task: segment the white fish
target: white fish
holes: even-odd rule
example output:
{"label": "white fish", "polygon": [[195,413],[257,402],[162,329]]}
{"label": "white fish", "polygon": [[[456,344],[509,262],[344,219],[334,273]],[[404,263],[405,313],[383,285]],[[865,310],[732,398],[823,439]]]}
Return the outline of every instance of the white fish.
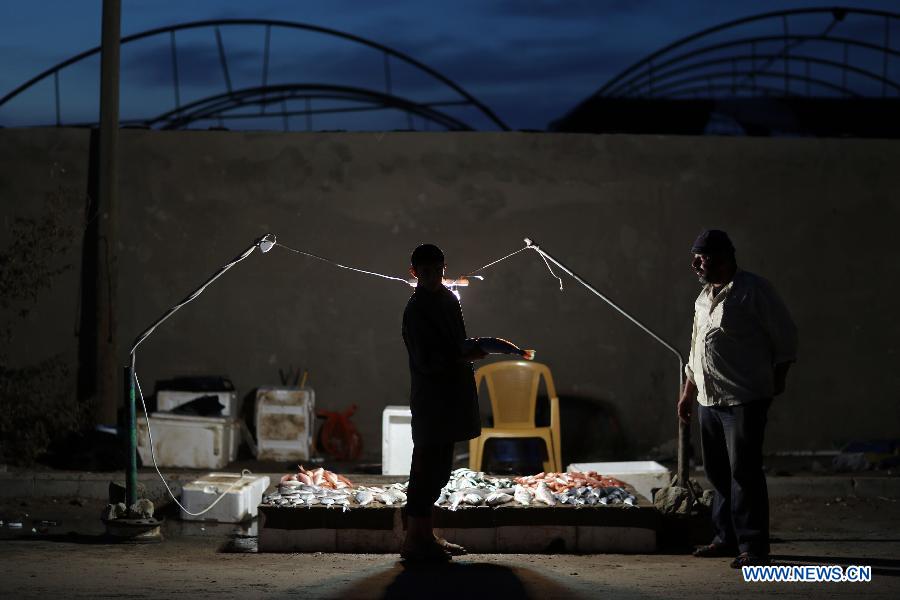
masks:
{"label": "white fish", "polygon": [[434,505],[439,506],[443,504],[447,499],[448,498],[448,494],[446,490],[445,489],[441,491],[439,498],[435,501]]}
{"label": "white fish", "polygon": [[463,501],[467,504],[477,506],[484,502],[484,498],[480,494],[469,491],[464,494]]}
{"label": "white fish", "polygon": [[374,500],[374,494],[370,491],[361,489],[356,491],[355,498],[357,502],[360,506],[366,506]]}
{"label": "white fish", "polygon": [[486,497],[485,501],[488,505],[493,506],[501,505],[513,500],[513,496],[504,492],[496,491],[491,493]]}
{"label": "white fish", "polygon": [[402,503],[407,501],[407,495],[402,491],[398,489],[390,489],[385,492],[393,498],[394,502]]}
{"label": "white fish", "polygon": [[633,496],[629,496],[625,498],[624,503],[629,506],[635,506],[635,497]]}
{"label": "white fish", "polygon": [[528,489],[521,485],[516,485],[513,494],[515,501],[521,505],[528,506],[532,503],[533,495]]}
{"label": "white fish", "polygon": [[464,493],[460,491],[456,491],[451,494],[449,498],[450,506],[450,510],[455,511],[458,507],[462,501],[464,496]]}
{"label": "white fish", "polygon": [[377,499],[386,505],[391,506],[394,504],[394,499],[391,494],[386,492],[382,492],[377,494]]}
{"label": "white fish", "polygon": [[550,506],[555,506],[557,503],[556,499],[551,491],[545,483],[541,482],[536,490],[535,495],[536,500],[540,501]]}
{"label": "white fish", "polygon": [[609,501],[609,498],[605,496],[599,498],[598,501],[601,505],[608,505]]}

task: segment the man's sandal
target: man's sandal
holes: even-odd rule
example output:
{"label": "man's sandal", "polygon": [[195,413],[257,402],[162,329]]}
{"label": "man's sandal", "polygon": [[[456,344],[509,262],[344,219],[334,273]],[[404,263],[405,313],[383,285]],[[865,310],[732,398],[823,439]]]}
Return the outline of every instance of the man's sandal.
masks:
{"label": "man's sandal", "polygon": [[769,564],[769,557],[752,555],[747,552],[743,552],[734,558],[730,564],[731,568],[738,569],[747,566],[764,566]]}
{"label": "man's sandal", "polygon": [[705,545],[696,547],[692,554],[696,557],[706,558],[719,557],[724,557],[733,556],[736,549],[734,546],[718,543],[712,543]]}

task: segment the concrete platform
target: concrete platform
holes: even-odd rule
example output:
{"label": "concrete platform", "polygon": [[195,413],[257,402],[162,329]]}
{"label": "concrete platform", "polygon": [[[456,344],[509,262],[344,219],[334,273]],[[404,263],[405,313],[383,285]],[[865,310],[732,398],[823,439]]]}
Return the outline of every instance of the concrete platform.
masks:
{"label": "concrete platform", "polygon": [[[472,553],[653,553],[657,547],[658,512],[650,505],[631,507],[616,506],[574,507],[563,505],[554,507],[533,506],[471,507],[454,511],[438,509],[435,519],[435,527],[440,535],[463,545]],[[260,509],[259,552],[335,552],[398,553],[405,534],[401,507],[357,508],[346,512],[326,507],[277,507],[262,505]]]}

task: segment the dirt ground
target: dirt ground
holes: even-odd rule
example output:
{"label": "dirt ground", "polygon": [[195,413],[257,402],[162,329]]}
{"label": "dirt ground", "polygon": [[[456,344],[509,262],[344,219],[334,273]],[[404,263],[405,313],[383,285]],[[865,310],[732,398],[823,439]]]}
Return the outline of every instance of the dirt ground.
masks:
{"label": "dirt ground", "polygon": [[[138,545],[111,545],[100,540],[99,503],[70,503],[69,499],[0,503],[0,515],[6,522],[0,529],[0,598],[155,598],[159,597],[222,598],[482,598],[661,598],[744,596],[812,597],[900,598],[900,503],[889,498],[811,500],[798,497],[772,501],[773,560],[781,564],[855,564],[873,566],[873,580],[868,583],[744,583],[739,572],[728,567],[729,559],[698,559],[682,554],[624,555],[471,555],[455,559],[451,564],[425,568],[404,568],[396,555],[256,554],[253,532],[227,525],[186,525],[170,518],[163,543]],[[10,530],[8,519],[24,518],[22,530]]]}

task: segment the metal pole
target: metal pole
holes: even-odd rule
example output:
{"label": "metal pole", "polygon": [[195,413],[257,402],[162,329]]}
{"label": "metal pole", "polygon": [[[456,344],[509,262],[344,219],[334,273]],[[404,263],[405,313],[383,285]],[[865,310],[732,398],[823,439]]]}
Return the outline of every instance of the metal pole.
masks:
{"label": "metal pole", "polygon": [[97,341],[95,419],[100,424],[115,423],[117,419],[118,387],[116,382],[119,370],[117,357],[116,332],[117,242],[118,210],[117,145],[118,141],[119,93],[120,0],[103,0],[100,99],[100,120],[98,154],[97,242],[98,246],[95,284],[97,300],[95,318],[97,329]]}
{"label": "metal pole", "polygon": [[137,466],[136,449],[137,445],[135,387],[134,372],[134,355],[132,355],[130,364],[124,367],[124,381],[125,403],[127,410],[128,427],[127,428],[128,468],[125,481],[127,506],[130,507],[137,502]]}
{"label": "metal pole", "polygon": [[[554,264],[594,294],[603,300],[622,315],[649,335],[677,357],[679,365],[679,396],[684,386],[684,357],[678,350],[633,316],[606,296],[597,290],[582,278],[545,251],[531,239],[525,237],[524,241],[527,247],[532,249]],[[679,418],[678,437],[678,456],[677,477],[681,486],[688,487],[689,469],[687,450],[690,439],[690,425],[682,422]]]}
{"label": "metal pole", "polygon": [[[136,338],[130,350],[130,363],[124,367],[125,378],[124,385],[125,404],[127,408],[127,434],[128,468],[126,475],[126,498],[130,508],[137,500],[137,477],[136,384],[135,372],[136,364],[136,353],[138,346],[154,332],[157,327],[169,318],[183,306],[189,303],[199,296],[205,289],[237,263],[247,258],[257,248],[270,241],[274,245],[274,236],[268,234],[257,240],[237,257],[222,267],[195,290],[176,305],[172,307]],[[267,252],[272,246],[264,247],[263,251]]]}

